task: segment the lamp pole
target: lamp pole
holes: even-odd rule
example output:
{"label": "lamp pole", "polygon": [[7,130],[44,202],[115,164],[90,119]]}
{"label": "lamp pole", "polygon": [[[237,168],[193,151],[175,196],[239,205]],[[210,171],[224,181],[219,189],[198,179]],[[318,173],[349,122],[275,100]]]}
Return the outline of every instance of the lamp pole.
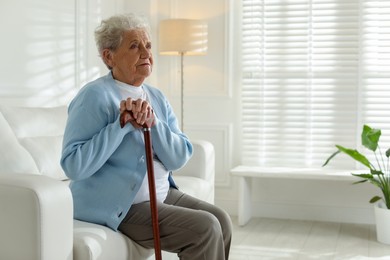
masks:
{"label": "lamp pole", "polygon": [[181,131],[184,131],[184,63],[183,65],[184,56],[191,55],[205,55],[207,51],[207,24],[205,21],[193,19],[167,19],[161,21],[159,27],[159,52],[163,55],[180,55],[181,63],[180,71],[181,75],[180,83],[181,91],[181,96],[180,100],[181,104],[180,108],[181,112],[180,118],[181,120],[180,125]]}
{"label": "lamp pole", "polygon": [[184,132],[184,80],[183,71],[184,67],[183,62],[184,56],[184,52],[180,52],[181,62],[181,131]]}

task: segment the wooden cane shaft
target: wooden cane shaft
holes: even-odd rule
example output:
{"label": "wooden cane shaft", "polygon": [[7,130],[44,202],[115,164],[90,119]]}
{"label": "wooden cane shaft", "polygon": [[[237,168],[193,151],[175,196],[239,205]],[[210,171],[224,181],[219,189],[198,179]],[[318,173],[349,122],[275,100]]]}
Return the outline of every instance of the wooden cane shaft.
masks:
{"label": "wooden cane shaft", "polygon": [[161,260],[162,258],[161,253],[160,236],[159,232],[158,213],[157,205],[155,181],[154,174],[153,157],[151,137],[150,128],[144,128],[145,149],[146,155],[147,167],[148,179],[150,199],[151,211],[153,230],[154,241],[155,257],[156,260]]}

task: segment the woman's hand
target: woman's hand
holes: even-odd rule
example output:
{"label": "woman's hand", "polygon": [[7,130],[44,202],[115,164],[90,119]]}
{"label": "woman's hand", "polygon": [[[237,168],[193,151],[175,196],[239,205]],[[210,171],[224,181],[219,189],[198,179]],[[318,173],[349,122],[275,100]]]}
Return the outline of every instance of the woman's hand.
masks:
{"label": "woman's hand", "polygon": [[139,99],[134,101],[130,97],[126,100],[122,100],[120,104],[120,122],[122,129],[126,123],[130,122],[135,128],[152,127],[155,123],[155,119],[152,107],[146,100]]}

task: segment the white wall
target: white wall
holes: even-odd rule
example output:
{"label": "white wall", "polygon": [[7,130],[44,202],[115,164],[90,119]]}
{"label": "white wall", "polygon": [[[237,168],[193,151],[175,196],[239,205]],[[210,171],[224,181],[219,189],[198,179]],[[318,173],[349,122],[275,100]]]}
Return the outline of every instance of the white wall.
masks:
{"label": "white wall", "polygon": [[[176,113],[180,118],[180,68],[179,57],[158,56],[158,23],[161,19],[172,18],[190,18],[207,20],[209,29],[208,52],[206,56],[184,57],[184,74],[185,95],[184,114],[184,131],[193,139],[206,139],[214,144],[216,152],[216,202],[234,215],[237,210],[237,190],[236,179],[230,176],[229,170],[240,163],[240,91],[238,81],[239,64],[237,58],[240,48],[236,40],[240,30],[236,28],[238,20],[239,1],[229,0],[96,0],[15,0],[0,2],[0,22],[2,59],[0,63],[0,104],[7,104],[37,106],[51,106],[67,104],[83,84],[107,72],[97,55],[92,32],[101,19],[114,13],[129,12],[143,13],[148,16],[151,22],[155,62],[154,73],[147,81],[163,90],[174,107]],[[360,222],[373,222],[371,206],[367,202],[377,191],[365,186],[352,186],[346,182],[278,181],[269,179],[253,181],[253,205],[255,215],[262,216]]]}

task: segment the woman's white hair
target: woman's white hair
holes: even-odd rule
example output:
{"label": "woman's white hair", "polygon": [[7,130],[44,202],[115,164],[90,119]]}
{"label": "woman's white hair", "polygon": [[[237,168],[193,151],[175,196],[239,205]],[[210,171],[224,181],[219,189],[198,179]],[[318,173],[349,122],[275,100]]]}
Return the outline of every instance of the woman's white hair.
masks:
{"label": "woman's white hair", "polygon": [[105,49],[116,50],[122,42],[123,34],[124,32],[129,30],[140,29],[144,30],[150,36],[150,27],[145,17],[137,15],[131,13],[129,14],[115,15],[108,18],[102,21],[100,25],[96,28],[95,33],[95,39],[96,45],[100,55],[102,55],[102,51]]}

